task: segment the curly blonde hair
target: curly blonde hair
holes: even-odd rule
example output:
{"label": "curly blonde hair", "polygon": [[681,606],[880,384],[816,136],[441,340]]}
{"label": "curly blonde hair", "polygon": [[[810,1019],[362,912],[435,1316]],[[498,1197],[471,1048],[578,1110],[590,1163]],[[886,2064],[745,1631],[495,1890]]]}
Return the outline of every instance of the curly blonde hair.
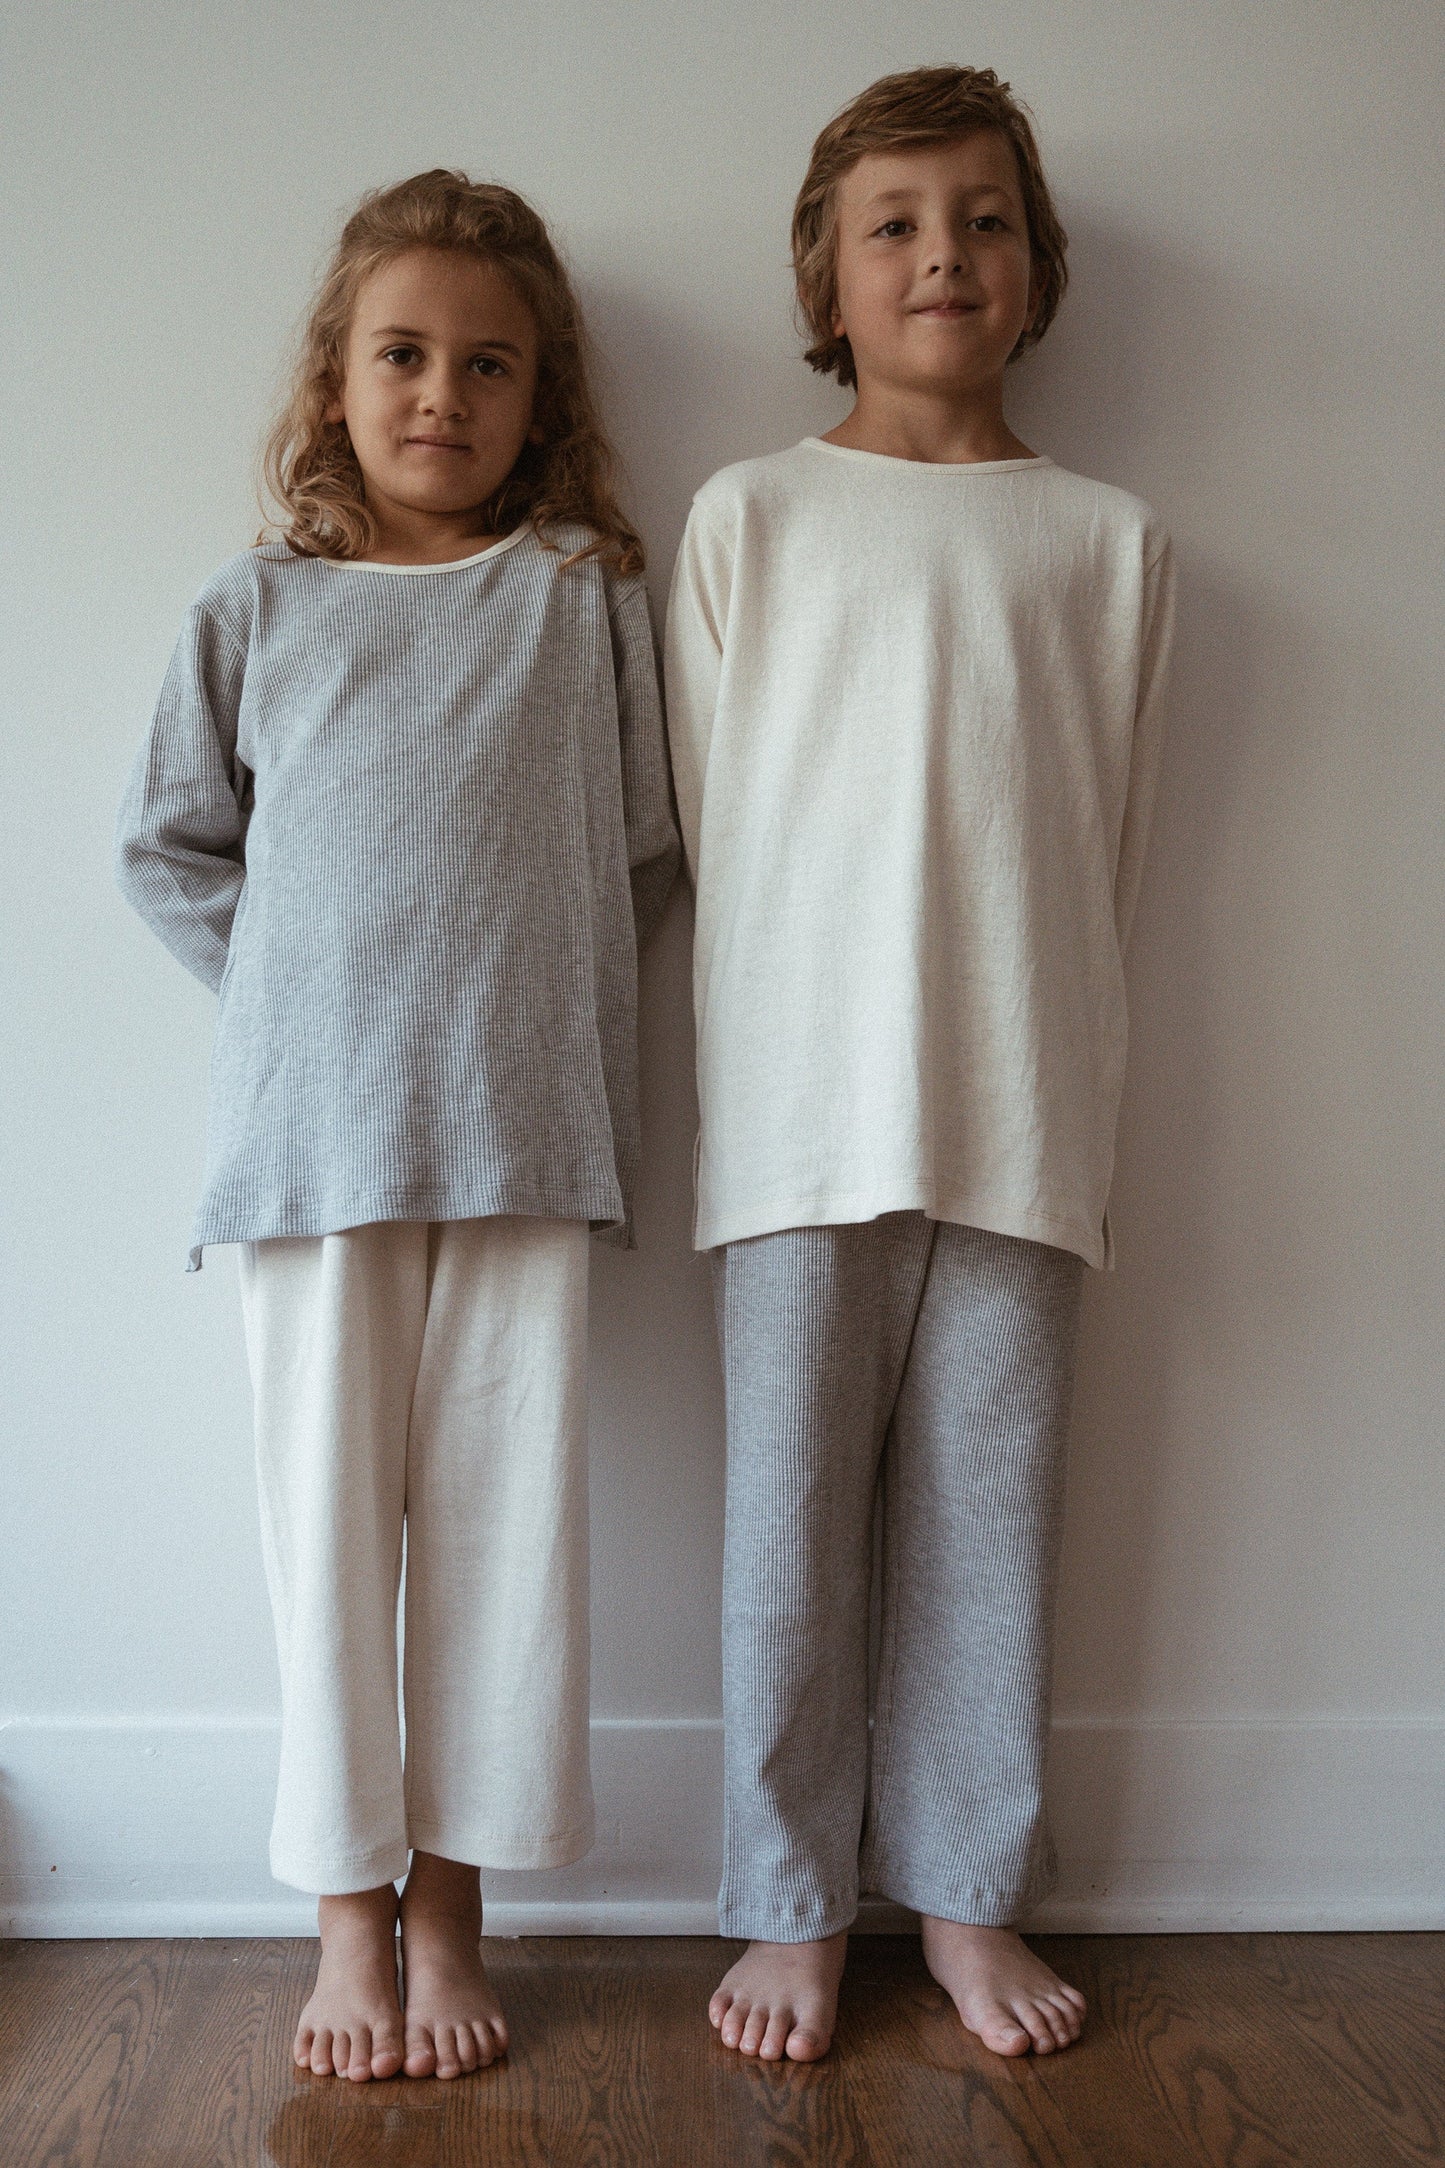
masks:
{"label": "curly blonde hair", "polygon": [[643,544],[619,508],[613,489],[614,456],[600,421],[589,384],[586,336],[576,299],[540,216],[516,193],[498,184],[474,182],[462,172],[438,168],[367,194],[347,221],[303,329],[289,393],[265,443],[262,475],[278,514],[268,525],[296,554],[348,559],[363,557],[375,546],[376,528],[346,424],[325,418],[342,390],[346,342],[358,294],[367,278],[382,265],[416,248],[430,248],[472,256],[501,270],[533,314],[539,339],[534,419],[542,441],[528,442],[506,480],[483,510],[491,531],[504,534],[529,519],[545,542],[547,528],[580,522],[595,538],[565,561],[600,553],[626,574],[643,569]]}
{"label": "curly blonde hair", "polygon": [[1027,218],[1035,311],[1009,359],[1013,360],[1043,337],[1061,302],[1067,282],[1067,238],[1052,201],[1027,111],[992,69],[944,66],[919,68],[878,79],[832,119],[817,137],[792,218],[792,252],[801,325],[812,341],[803,357],[820,373],[834,375],[845,388],[857,384],[850,342],[832,330],[836,301],[837,184],[866,154],[956,140],[985,128],[1002,136],[1013,148]]}

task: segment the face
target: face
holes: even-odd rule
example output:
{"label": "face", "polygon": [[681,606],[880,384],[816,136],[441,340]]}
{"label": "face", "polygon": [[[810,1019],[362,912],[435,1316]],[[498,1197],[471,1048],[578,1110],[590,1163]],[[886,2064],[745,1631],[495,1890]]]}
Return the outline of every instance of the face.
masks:
{"label": "face", "polygon": [[469,256],[419,247],[382,266],[367,279],[358,296],[346,343],[344,388],[326,418],[346,423],[374,510],[453,518],[485,503],[506,479],[529,438],[538,438],[532,421],[537,371],[537,331],[531,312],[498,268]]}
{"label": "face", "polygon": [[866,155],[841,179],[837,197],[837,302],[832,329],[850,340],[861,392],[872,382],[906,390],[963,393],[1000,379],[1006,362],[1031,317],[1030,258],[1026,215],[1014,151],[1005,137],[983,129],[959,141]]}

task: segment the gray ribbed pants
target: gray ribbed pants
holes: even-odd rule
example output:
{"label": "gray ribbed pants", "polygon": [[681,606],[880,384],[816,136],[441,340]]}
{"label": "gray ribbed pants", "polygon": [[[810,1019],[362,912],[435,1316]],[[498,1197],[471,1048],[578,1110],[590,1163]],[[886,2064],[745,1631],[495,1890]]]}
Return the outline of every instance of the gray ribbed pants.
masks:
{"label": "gray ribbed pants", "polygon": [[[1082,1262],[1062,1249],[903,1212],[860,1224],[798,1228],[734,1243],[712,1254],[727,1403],[728,1477],[724,1580],[725,1841],[719,1912],[722,1933],[787,1942],[825,1937],[852,1922],[860,1886],[937,1917],[1004,1925],[1047,1889],[1054,1866],[1041,1798],[1060,1511]],[[874,1723],[869,1737],[869,1621],[880,1463],[882,1576]]]}

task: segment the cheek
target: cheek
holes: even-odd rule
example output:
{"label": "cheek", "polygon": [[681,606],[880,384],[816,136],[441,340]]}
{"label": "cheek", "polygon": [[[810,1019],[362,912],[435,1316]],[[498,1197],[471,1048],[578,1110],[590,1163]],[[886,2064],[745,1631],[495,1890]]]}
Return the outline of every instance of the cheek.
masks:
{"label": "cheek", "polygon": [[895,281],[890,277],[890,267],[885,263],[866,264],[855,260],[849,263],[839,262],[836,281],[837,300],[834,307],[832,328],[836,337],[842,335],[846,325],[850,335],[866,334],[871,324],[888,311]]}

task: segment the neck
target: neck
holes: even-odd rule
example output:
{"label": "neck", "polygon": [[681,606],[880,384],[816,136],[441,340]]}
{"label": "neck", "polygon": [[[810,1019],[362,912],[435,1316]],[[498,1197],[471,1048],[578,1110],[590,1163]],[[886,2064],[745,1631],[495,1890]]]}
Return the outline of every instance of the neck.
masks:
{"label": "neck", "polygon": [[975,463],[1037,456],[1008,427],[1003,415],[1002,378],[964,393],[950,388],[935,393],[861,378],[853,410],[843,422],[826,434],[825,442],[924,463]]}
{"label": "neck", "polygon": [[376,525],[376,542],[368,554],[371,561],[398,564],[439,564],[476,555],[500,539],[478,508],[454,513],[426,513],[391,504],[369,492],[368,505]]}

